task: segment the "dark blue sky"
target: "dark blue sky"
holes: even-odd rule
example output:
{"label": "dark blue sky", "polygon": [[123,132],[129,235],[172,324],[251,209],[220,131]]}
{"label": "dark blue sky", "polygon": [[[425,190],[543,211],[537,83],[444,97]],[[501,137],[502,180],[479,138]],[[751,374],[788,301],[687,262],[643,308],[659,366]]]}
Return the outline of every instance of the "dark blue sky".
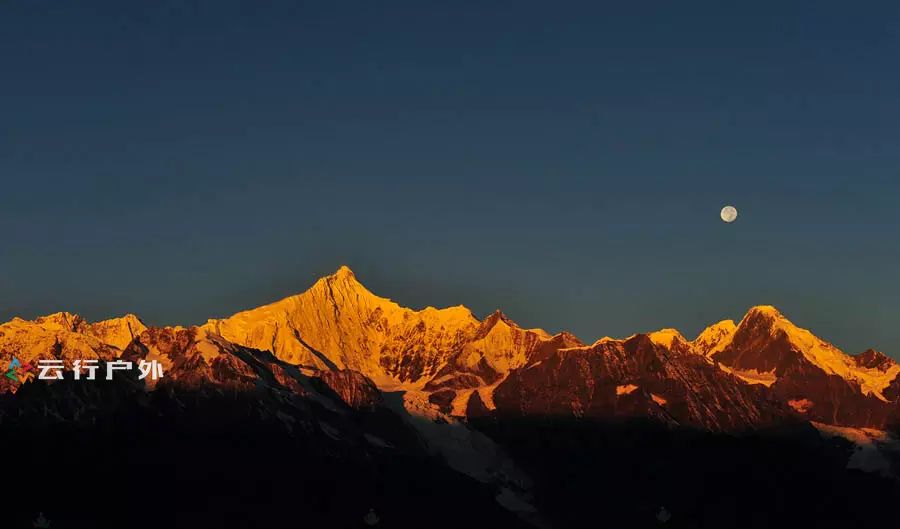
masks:
{"label": "dark blue sky", "polygon": [[[751,304],[775,304],[796,322],[852,352],[871,346],[900,355],[900,229],[900,67],[900,3],[758,2],[737,6],[719,2],[543,3],[517,2],[340,2],[294,3],[162,1],[148,3],[29,0],[0,3],[0,320],[70,309],[94,320],[134,311],[153,324],[198,323],[304,290],[317,277],[348,263],[372,290],[410,306],[466,304],[481,316],[498,306],[523,325],[572,330],[586,340],[675,325],[690,336],[709,322],[740,317]],[[732,226],[718,220],[718,210],[731,202],[742,214]]]}

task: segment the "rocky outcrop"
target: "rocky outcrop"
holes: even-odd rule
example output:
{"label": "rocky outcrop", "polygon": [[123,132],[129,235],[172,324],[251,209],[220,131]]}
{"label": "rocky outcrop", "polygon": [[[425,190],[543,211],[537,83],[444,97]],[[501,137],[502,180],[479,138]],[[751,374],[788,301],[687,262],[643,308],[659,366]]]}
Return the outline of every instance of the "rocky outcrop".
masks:
{"label": "rocky outcrop", "polygon": [[453,351],[457,350],[474,335],[479,326],[478,320],[464,306],[441,309],[428,308],[418,311],[404,308],[387,299],[376,296],[363,287],[349,268],[343,267],[334,274],[318,281],[306,292],[260,308],[240,313],[224,320],[210,320],[204,328],[240,345],[273,352],[277,357],[290,363],[322,369],[351,369],[364,374],[377,382],[381,387],[423,384],[437,372]]}
{"label": "rocky outcrop", "polygon": [[374,409],[382,405],[384,401],[381,393],[372,381],[360,373],[349,370],[329,370],[321,372],[319,378],[347,404],[356,410]]}
{"label": "rocky outcrop", "polygon": [[[217,512],[233,507],[234,490],[247,491],[265,505],[298,502],[315,513],[327,513],[308,526],[355,526],[372,507],[368,500],[383,490],[394,504],[383,519],[404,527],[472,525],[469,508],[478,510],[476,525],[515,527],[510,510],[540,526],[536,508],[550,511],[560,527],[575,527],[588,518],[598,497],[616,498],[613,520],[627,526],[636,511],[646,512],[649,525],[657,525],[658,498],[679,496],[677,513],[690,526],[707,524],[690,513],[706,513],[709,476],[724,495],[722,512],[734,513],[730,498],[765,497],[769,488],[740,476],[748,468],[791,493],[773,501],[771,526],[805,488],[795,514],[814,504],[825,521],[843,513],[827,495],[839,480],[862,499],[884,489],[880,480],[859,491],[860,476],[845,473],[845,458],[858,458],[858,451],[816,433],[833,425],[900,429],[900,366],[887,356],[871,350],[852,357],[797,326],[772,307],[753,307],[737,325],[729,319],[710,326],[691,341],[674,328],[586,345],[570,334],[523,328],[498,310],[479,321],[466,307],[407,309],[369,291],[344,267],[301,294],[198,327],[148,327],[133,315],[92,324],[69,312],[0,324],[0,361],[61,359],[68,370],[76,359],[147,361],[163,366],[163,379],[139,379],[136,372],[118,372],[111,381],[2,381],[0,388],[0,429],[15,454],[12,475],[78,479],[85,467],[74,457],[70,472],[58,472],[57,460],[42,457],[61,446],[100,446],[120,450],[102,463],[105,481],[118,483],[123,473],[133,477],[124,489],[152,495],[171,486],[170,476],[188,469],[207,487],[219,487]],[[296,526],[296,512],[274,510],[257,527]],[[191,482],[167,497],[184,502],[172,511],[193,509],[198,488]],[[154,453],[153,465],[170,464],[168,473],[150,473],[132,457],[136,441],[139,453]],[[70,511],[80,513],[95,491],[86,489]],[[55,498],[62,503],[81,490],[71,485]],[[249,457],[247,468],[233,469],[235,458]],[[422,491],[435,491],[429,502],[417,505]],[[445,516],[446,504],[468,506]],[[224,515],[209,526],[228,526]],[[147,527],[171,526],[159,518]],[[24,490],[36,490],[43,484],[33,481]]]}
{"label": "rocky outcrop", "polygon": [[785,409],[765,399],[765,389],[745,384],[694,354],[665,348],[646,335],[637,335],[625,341],[606,341],[592,346],[558,351],[536,364],[513,372],[493,393],[498,416],[592,418],[653,418],[668,424],[689,426],[715,431],[739,431],[768,426],[789,416]]}
{"label": "rocky outcrop", "polygon": [[[58,313],[29,321],[17,319],[0,326],[0,361],[61,358],[69,368],[74,359],[112,360],[121,356],[160,362],[167,375],[161,384],[207,385],[249,391],[265,382],[303,394],[316,391],[300,382],[312,377],[349,406],[361,409],[380,405],[380,392],[422,392],[422,398],[404,400],[433,410],[408,410],[415,414],[457,416],[504,414],[624,417],[645,415],[664,422],[728,431],[767,423],[785,412],[805,419],[848,426],[883,427],[900,400],[900,365],[873,349],[852,357],[794,324],[772,306],[753,307],[737,325],[730,319],[714,324],[690,341],[675,329],[666,329],[621,340],[603,338],[589,347],[567,332],[552,335],[540,329],[525,329],[498,310],[479,321],[466,307],[409,309],[369,292],[345,266],[300,294],[197,327],[148,328],[134,315],[91,324],[73,313]],[[15,389],[18,385],[9,378],[1,389]]]}
{"label": "rocky outcrop", "polygon": [[900,372],[900,366],[888,358],[873,351],[853,357],[842,352],[835,346],[796,326],[774,307],[763,306],[751,309],[725,343],[720,342],[708,356],[724,368],[750,383],[767,385],[778,400],[791,406],[800,416],[824,423],[863,427],[883,427],[895,404],[889,389]]}

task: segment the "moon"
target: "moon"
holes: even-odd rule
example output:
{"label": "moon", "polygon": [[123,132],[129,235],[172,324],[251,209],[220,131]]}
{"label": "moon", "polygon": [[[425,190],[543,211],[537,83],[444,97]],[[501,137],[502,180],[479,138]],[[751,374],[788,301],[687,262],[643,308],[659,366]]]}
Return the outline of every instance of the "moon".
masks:
{"label": "moon", "polygon": [[735,221],[738,215],[737,209],[734,207],[729,205],[724,207],[721,211],[720,216],[723,221],[727,223],[731,223]]}

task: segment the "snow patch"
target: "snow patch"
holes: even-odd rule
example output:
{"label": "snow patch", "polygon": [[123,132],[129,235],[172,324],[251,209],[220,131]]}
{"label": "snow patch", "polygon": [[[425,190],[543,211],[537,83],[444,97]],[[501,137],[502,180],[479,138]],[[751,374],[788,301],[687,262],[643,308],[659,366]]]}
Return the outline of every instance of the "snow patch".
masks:
{"label": "snow patch", "polygon": [[386,448],[393,448],[393,445],[378,437],[369,433],[365,433],[364,438],[371,444],[379,447]]}
{"label": "snow patch", "polygon": [[723,320],[709,327],[700,333],[691,343],[692,348],[695,353],[708,357],[708,358],[724,349],[727,345],[731,343],[737,327],[733,320]]}
{"label": "snow patch", "polygon": [[462,390],[458,390],[454,398],[451,403],[451,415],[457,417],[465,417],[468,404],[470,398],[475,389],[466,389]]}
{"label": "snow patch", "polygon": [[[522,507],[528,504],[521,498],[531,487],[531,481],[493,440],[454,417],[440,412],[438,408],[429,402],[427,392],[385,393],[385,404],[415,429],[430,451],[443,457],[450,467],[481,482],[496,485],[501,492],[497,500],[500,504],[521,515],[528,514],[528,510]],[[501,491],[509,488],[509,492]]]}
{"label": "snow patch", "polygon": [[783,333],[791,344],[810,362],[829,374],[837,375],[847,380],[857,382],[865,395],[873,395],[881,400],[886,401],[882,393],[900,373],[900,365],[895,364],[886,370],[866,368],[858,366],[854,359],[833,345],[817,337],[808,330],[796,326],[772,306],[759,306],[751,309],[745,317],[745,320],[755,314],[760,314],[772,321],[771,330],[772,334]]}
{"label": "snow patch", "polygon": [[504,487],[496,497],[496,501],[505,508],[510,511],[520,513],[534,513],[538,511],[533,506],[524,500],[511,489],[508,487]]}
{"label": "snow patch", "polygon": [[626,395],[630,394],[638,388],[638,386],[631,384],[624,385],[620,385],[616,387],[616,396]]}
{"label": "snow patch", "polygon": [[817,428],[823,437],[839,437],[852,442],[855,446],[854,452],[848,461],[847,468],[861,470],[867,472],[878,473],[885,476],[892,476],[891,463],[884,452],[900,452],[900,442],[884,431],[870,428],[855,428],[843,427],[815,422],[810,423]]}
{"label": "snow patch", "polygon": [[493,392],[502,381],[502,380],[491,385],[484,387],[478,389],[479,396],[487,409],[492,411],[496,410],[496,407],[493,396]]}
{"label": "snow patch", "polygon": [[681,334],[677,329],[667,328],[654,332],[653,332],[648,335],[651,341],[656,344],[671,348],[675,341],[686,342],[685,338]]}
{"label": "snow patch", "polygon": [[319,425],[323,433],[336,440],[343,440],[338,429],[324,422],[319,421]]}
{"label": "snow patch", "polygon": [[792,408],[799,413],[806,413],[814,406],[814,402],[808,399],[792,399],[788,401],[788,405]]}
{"label": "snow patch", "polygon": [[750,384],[760,384],[769,387],[777,381],[777,377],[774,369],[767,372],[762,372],[750,369],[737,369],[728,367],[720,363],[718,365],[720,369],[733,375],[741,379]]}

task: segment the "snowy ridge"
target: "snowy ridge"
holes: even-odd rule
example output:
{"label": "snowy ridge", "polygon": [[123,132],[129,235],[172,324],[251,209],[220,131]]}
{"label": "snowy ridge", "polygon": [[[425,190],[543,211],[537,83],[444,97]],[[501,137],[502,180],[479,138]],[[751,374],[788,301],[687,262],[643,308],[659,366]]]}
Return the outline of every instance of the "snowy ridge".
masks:
{"label": "snowy ridge", "polygon": [[671,348],[674,343],[687,343],[687,341],[684,337],[678,330],[670,328],[666,328],[648,334],[649,337],[653,342],[666,347]]}
{"label": "snowy ridge", "polygon": [[723,320],[703,330],[691,343],[693,349],[700,354],[709,357],[720,351],[729,344],[737,328],[733,320]]}
{"label": "snowy ridge", "polygon": [[294,364],[313,366],[322,369],[353,369],[367,375],[382,387],[394,389],[414,389],[422,386],[443,364],[447,352],[456,348],[469,336],[473,335],[480,323],[469,310],[461,306],[439,309],[429,307],[419,311],[401,307],[391,300],[374,295],[356,280],[354,273],[348,267],[342,267],[334,274],[321,279],[305,292],[259,308],[239,313],[227,319],[209,321],[204,327],[240,345],[271,351],[281,359]]}
{"label": "snowy ridge", "polygon": [[118,357],[123,349],[137,336],[148,328],[135,316],[130,314],[120,318],[91,323],[77,315],[66,312],[60,312],[30,320],[16,318],[0,326],[0,351],[6,356],[16,356],[21,362],[31,362],[48,356],[48,352],[55,351],[53,357],[71,361],[77,359],[110,359]]}
{"label": "snowy ridge", "polygon": [[[317,281],[305,292],[190,329],[196,338],[192,349],[206,362],[212,362],[225,344],[271,352],[275,357],[308,373],[353,371],[372,381],[380,391],[427,395],[428,405],[449,416],[461,417],[498,411],[495,396],[513,374],[596,378],[596,371],[608,370],[618,378],[625,369],[638,369],[629,351],[635,347],[661,366],[647,366],[687,385],[693,396],[688,402],[695,417],[712,417],[730,405],[723,402],[731,398],[744,410],[754,410],[746,402],[752,394],[731,393],[726,384],[742,383],[773,390],[779,400],[803,415],[853,425],[855,416],[865,424],[884,424],[891,411],[873,404],[895,405],[900,379],[900,364],[880,353],[870,350],[854,358],[789,321],[773,306],[752,307],[738,324],[728,319],[709,326],[690,341],[673,327],[620,339],[605,337],[587,346],[566,331],[553,335],[541,329],[524,329],[498,310],[479,321],[466,306],[412,310],[369,291],[346,266]],[[134,314],[92,324],[71,313],[62,312],[28,321],[17,318],[0,326],[0,353],[27,361],[44,356],[65,359],[116,358],[148,329]],[[634,397],[620,406],[644,407],[644,385],[626,378],[619,380],[596,379],[596,383],[611,384],[610,397]],[[646,407],[654,414],[674,401],[662,388],[646,398],[657,405]],[[148,354],[168,368],[166,355],[149,346]],[[560,373],[554,369],[571,355],[573,372]],[[583,402],[600,397],[595,386],[588,384]],[[729,375],[721,379],[711,376],[702,365]],[[639,386],[641,391],[624,391],[632,385]]]}
{"label": "snowy ridge", "polygon": [[782,333],[793,347],[808,361],[830,375],[836,375],[858,384],[864,394],[873,395],[882,400],[887,401],[882,393],[900,372],[900,365],[894,362],[885,370],[860,366],[852,357],[831,344],[819,338],[806,329],[796,326],[773,306],[759,306],[750,310],[740,325],[754,316],[761,316],[769,322],[772,336]]}

